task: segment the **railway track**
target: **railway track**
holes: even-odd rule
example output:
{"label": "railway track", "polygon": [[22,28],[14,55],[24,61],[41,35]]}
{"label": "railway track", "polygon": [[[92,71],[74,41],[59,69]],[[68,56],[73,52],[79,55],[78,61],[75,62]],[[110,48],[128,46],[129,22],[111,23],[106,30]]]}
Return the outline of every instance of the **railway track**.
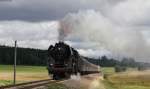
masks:
{"label": "railway track", "polygon": [[57,83],[63,80],[58,80],[58,81],[50,79],[45,79],[47,80],[42,80],[30,82],[17,84],[16,85],[12,85],[4,86],[0,87],[0,89],[29,89],[38,88],[38,87],[46,85],[52,83]]}

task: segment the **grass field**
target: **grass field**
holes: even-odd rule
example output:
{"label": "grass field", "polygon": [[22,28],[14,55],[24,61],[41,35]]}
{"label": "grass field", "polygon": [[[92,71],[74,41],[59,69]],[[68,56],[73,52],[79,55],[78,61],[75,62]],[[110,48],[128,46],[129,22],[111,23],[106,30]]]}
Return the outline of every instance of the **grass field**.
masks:
{"label": "grass field", "polygon": [[[110,67],[106,67],[108,68],[103,68],[101,69],[103,73],[103,74],[108,75],[106,79],[104,80],[103,81],[104,84],[106,89],[150,89],[150,71],[139,71],[131,69],[128,70],[130,71],[119,73],[115,73],[114,68]],[[49,78],[46,67],[36,66],[17,66],[17,82],[20,83],[20,82],[33,81],[38,80],[45,79]],[[13,66],[11,65],[0,65],[0,86],[5,85],[12,84],[13,80]],[[61,85],[56,88],[56,85],[48,85],[49,89],[68,89],[63,85]]]}
{"label": "grass field", "polygon": [[149,70],[145,71],[136,71],[138,70],[133,71],[132,69],[132,72],[130,68],[129,71],[120,73],[114,73],[114,69],[112,68],[102,68],[104,73],[105,74],[109,74],[105,80],[103,82],[106,88],[107,89],[150,89],[150,72]]}
{"label": "grass field", "polygon": [[101,70],[103,74],[109,74],[107,75],[111,74],[114,74],[115,72],[114,68],[112,67],[102,67]]}
{"label": "grass field", "polygon": [[[16,76],[17,82],[35,81],[36,80],[46,79],[49,78],[46,67],[36,66],[17,66],[17,70],[16,68],[17,72],[16,71],[17,78]],[[0,86],[5,85],[12,84],[13,78],[13,65],[0,65]]]}

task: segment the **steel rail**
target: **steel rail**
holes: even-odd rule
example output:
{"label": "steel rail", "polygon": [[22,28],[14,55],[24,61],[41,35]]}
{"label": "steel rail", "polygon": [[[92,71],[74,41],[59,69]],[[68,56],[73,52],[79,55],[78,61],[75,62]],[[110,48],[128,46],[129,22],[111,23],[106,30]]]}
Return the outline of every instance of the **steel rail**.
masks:
{"label": "steel rail", "polygon": [[17,84],[16,85],[12,85],[4,86],[0,87],[0,89],[31,89],[37,87],[46,85],[52,83],[56,83],[61,81],[63,80],[58,80],[58,81],[50,79],[45,79],[47,80],[42,80],[29,82]]}

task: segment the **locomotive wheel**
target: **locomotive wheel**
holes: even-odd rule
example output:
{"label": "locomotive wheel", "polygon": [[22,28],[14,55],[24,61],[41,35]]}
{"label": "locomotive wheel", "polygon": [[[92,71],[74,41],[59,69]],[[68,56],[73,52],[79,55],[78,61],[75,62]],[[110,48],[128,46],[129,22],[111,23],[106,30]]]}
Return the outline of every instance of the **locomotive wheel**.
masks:
{"label": "locomotive wheel", "polygon": [[65,78],[66,78],[65,74],[53,74],[53,80],[59,80]]}
{"label": "locomotive wheel", "polygon": [[66,78],[70,78],[70,74],[69,73],[65,73],[64,76]]}
{"label": "locomotive wheel", "polygon": [[59,80],[60,78],[58,74],[53,74],[53,80]]}

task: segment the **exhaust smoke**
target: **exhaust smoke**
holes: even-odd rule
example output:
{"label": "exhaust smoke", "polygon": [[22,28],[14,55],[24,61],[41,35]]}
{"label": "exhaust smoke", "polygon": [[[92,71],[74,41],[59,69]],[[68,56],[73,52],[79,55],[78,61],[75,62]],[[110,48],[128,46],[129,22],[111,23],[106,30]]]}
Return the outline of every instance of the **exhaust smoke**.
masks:
{"label": "exhaust smoke", "polygon": [[77,81],[81,80],[81,78],[80,73],[77,73],[77,75],[71,75],[70,79],[71,78],[73,80],[79,80]]}
{"label": "exhaust smoke", "polygon": [[148,61],[150,56],[149,57],[150,51],[149,46],[146,40],[145,40],[141,30],[138,30],[138,28],[124,25],[117,24],[116,22],[109,18],[103,15],[102,14],[100,11],[90,10],[83,10],[85,11],[80,11],[77,13],[71,13],[65,16],[60,22],[59,39],[61,40],[70,41],[74,41],[75,38],[77,42],[78,41],[81,42],[90,43],[88,44],[85,45],[90,45],[90,44],[95,43],[97,44],[93,46],[92,49],[97,49],[102,50],[100,49],[106,50],[112,53],[113,56],[118,55],[129,57],[132,57],[139,60],[143,60]]}

